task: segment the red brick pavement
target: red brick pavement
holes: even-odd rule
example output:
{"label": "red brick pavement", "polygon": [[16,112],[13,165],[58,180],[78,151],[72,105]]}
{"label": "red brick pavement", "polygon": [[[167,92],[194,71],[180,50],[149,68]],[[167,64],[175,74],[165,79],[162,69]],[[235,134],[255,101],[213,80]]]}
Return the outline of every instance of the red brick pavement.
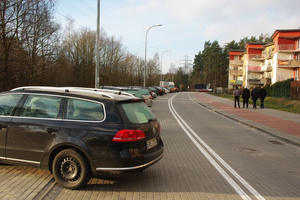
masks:
{"label": "red brick pavement", "polygon": [[270,115],[258,113],[250,110],[252,105],[248,109],[238,108],[234,108],[233,105],[231,106],[225,103],[214,101],[213,99],[201,94],[197,93],[196,92],[193,96],[202,102],[216,108],[216,109],[220,109],[227,112],[244,118],[270,127],[290,134],[296,136],[300,137],[300,123],[298,123],[279,118],[270,116]]}

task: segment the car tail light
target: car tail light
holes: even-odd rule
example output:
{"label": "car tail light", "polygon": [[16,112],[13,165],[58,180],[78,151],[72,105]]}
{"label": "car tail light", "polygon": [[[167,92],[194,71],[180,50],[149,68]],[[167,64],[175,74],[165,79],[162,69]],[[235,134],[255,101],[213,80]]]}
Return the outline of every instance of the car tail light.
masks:
{"label": "car tail light", "polygon": [[153,99],[152,95],[150,98],[149,96],[149,99]]}
{"label": "car tail light", "polygon": [[138,99],[135,99],[131,100],[131,102],[140,102],[142,100]]}
{"label": "car tail light", "polygon": [[146,137],[144,131],[140,130],[131,130],[126,129],[118,131],[112,140],[114,142],[129,142],[138,141],[144,139]]}

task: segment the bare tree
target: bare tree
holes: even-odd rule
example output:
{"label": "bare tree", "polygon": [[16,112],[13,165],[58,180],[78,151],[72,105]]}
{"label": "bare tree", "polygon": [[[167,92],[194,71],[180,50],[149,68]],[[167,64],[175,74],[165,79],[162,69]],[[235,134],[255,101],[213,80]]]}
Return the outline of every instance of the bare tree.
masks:
{"label": "bare tree", "polygon": [[157,52],[152,59],[147,62],[146,76],[146,80],[147,86],[156,85],[158,83],[159,73],[160,75],[159,62],[159,57]]}
{"label": "bare tree", "polygon": [[1,52],[0,57],[1,62],[0,66],[1,72],[0,78],[1,86],[1,90],[8,90],[13,87],[23,84],[31,85],[37,83],[42,84],[45,79],[46,72],[49,68],[49,64],[55,59],[54,53],[56,49],[54,47],[57,43],[57,38],[55,34],[60,27],[52,21],[54,4],[52,0],[1,0],[0,20],[1,22],[0,27],[1,31],[0,52]]}
{"label": "bare tree", "polygon": [[65,44],[66,51],[65,52],[65,56],[69,63],[72,69],[72,73],[73,77],[71,85],[77,86],[92,87],[94,86],[94,79],[95,59],[94,61],[95,55],[95,51],[96,35],[95,31],[92,31],[88,29],[84,28],[78,32],[74,32],[73,34],[68,36],[67,41]]}
{"label": "bare tree", "polygon": [[56,49],[54,48],[58,41],[57,33],[59,29],[59,25],[52,21],[53,16],[52,11],[54,6],[53,1],[41,0],[36,0],[35,3],[30,9],[30,14],[26,15],[21,37],[23,42],[22,43],[23,47],[28,53],[28,65],[24,66],[25,75],[27,78],[27,84],[30,85],[39,84],[43,85],[46,84],[42,81],[48,80],[47,79],[49,68],[56,58],[53,56]]}
{"label": "bare tree", "polygon": [[21,0],[17,1],[9,0],[1,0],[0,13],[0,32],[1,36],[0,45],[0,68],[1,72],[0,76],[1,90],[8,90],[12,87],[12,83],[14,79],[18,79],[18,74],[19,70],[14,68],[17,62],[16,61],[19,56],[21,56],[20,53],[19,33],[21,28],[24,24],[25,20],[25,16],[30,15],[30,8],[33,4],[33,1],[29,1]]}

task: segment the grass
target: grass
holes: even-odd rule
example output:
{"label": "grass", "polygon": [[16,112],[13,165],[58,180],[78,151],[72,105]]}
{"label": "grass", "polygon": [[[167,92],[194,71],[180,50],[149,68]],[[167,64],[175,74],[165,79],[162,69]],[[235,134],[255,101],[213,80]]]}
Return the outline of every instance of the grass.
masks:
{"label": "grass", "polygon": [[[293,113],[300,114],[300,101],[298,100],[293,100],[284,98],[270,97],[267,96],[265,99],[264,104],[265,108],[269,108],[279,110],[288,112]],[[225,94],[221,94],[209,93],[209,94],[220,97],[229,99],[234,100],[234,96],[233,95]],[[260,102],[260,100],[257,101],[257,105],[259,108]],[[252,105],[252,101],[250,98],[248,103]],[[240,103],[242,103],[242,98],[240,98]]]}

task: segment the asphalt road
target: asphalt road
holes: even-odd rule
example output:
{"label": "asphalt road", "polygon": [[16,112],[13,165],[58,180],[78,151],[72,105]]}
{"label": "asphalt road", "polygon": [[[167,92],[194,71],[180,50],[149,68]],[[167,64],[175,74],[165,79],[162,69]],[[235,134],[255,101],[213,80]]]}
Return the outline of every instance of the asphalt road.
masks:
{"label": "asphalt road", "polygon": [[299,147],[280,141],[269,135],[216,113],[198,104],[192,100],[190,93],[178,93],[165,95],[154,100],[152,110],[162,124],[162,136],[165,146],[165,154],[162,160],[155,164],[136,177],[125,177],[112,180],[92,179],[87,186],[80,190],[74,191],[62,188],[55,183],[48,172],[20,166],[14,166],[0,165],[0,199],[107,199],[242,199],[300,199],[300,152]]}

